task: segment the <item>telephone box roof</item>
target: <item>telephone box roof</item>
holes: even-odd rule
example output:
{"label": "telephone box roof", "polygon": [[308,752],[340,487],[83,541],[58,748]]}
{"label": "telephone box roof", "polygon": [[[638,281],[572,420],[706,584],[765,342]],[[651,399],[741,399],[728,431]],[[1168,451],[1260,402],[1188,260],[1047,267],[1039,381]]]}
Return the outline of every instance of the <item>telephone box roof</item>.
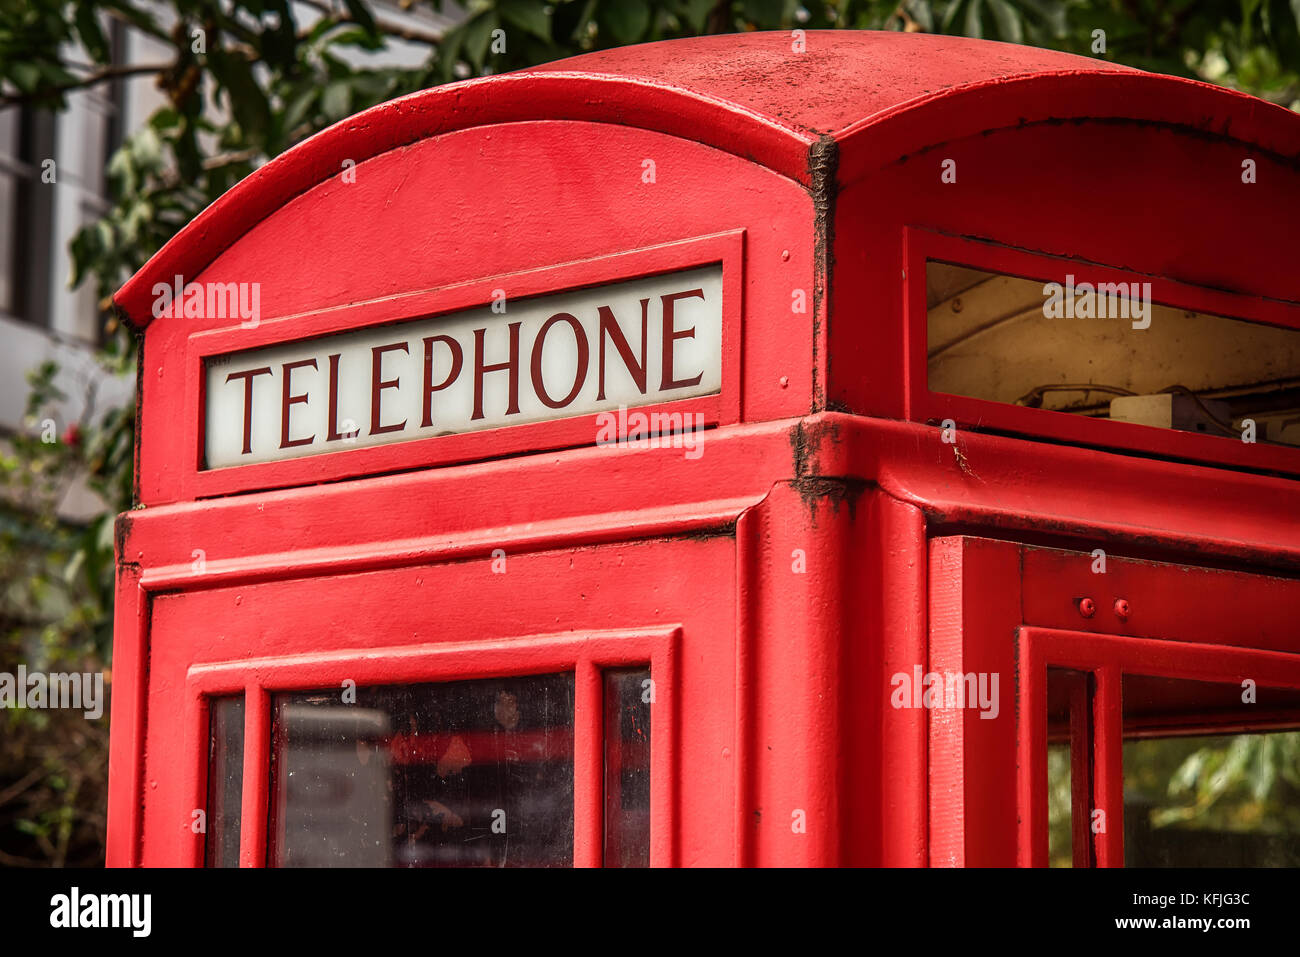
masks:
{"label": "telephone box roof", "polygon": [[478,126],[547,119],[613,123],[684,137],[747,158],[813,189],[856,179],[872,168],[941,142],[1009,126],[1094,118],[1161,124],[1240,141],[1293,165],[1300,152],[1300,116],[1254,97],[1199,82],[1136,70],[1096,59],[1012,44],[936,35],[844,30],[806,32],[800,53],[791,32],[764,32],[672,40],[590,53],[526,70],[435,87],[375,106],[322,131],[263,166],[219,198],[158,252],[114,297],[116,306],[137,329],[148,325],[154,284],[192,278],[250,229],[296,196],[338,174],[345,160],[358,162],[430,137]]}
{"label": "telephone box roof", "polygon": [[1051,74],[1141,73],[1130,68],[1095,59],[1025,46],[941,35],[846,30],[806,32],[803,53],[794,52],[794,40],[789,32],[765,32],[672,40],[594,52],[546,64],[525,73],[567,72],[636,78],[725,101],[805,136],[838,135],[860,122],[909,104],[964,88]]}

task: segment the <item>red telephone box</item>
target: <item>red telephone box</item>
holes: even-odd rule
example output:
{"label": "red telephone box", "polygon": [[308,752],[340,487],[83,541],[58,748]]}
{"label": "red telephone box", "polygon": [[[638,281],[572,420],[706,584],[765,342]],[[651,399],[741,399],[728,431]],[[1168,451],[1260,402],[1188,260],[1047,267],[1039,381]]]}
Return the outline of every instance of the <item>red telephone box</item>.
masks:
{"label": "red telephone box", "polygon": [[1078,865],[1135,863],[1137,812],[1124,804],[1130,742],[1300,726],[1300,437],[1300,231],[1300,117],[1233,91],[1047,51],[954,38],[841,31],[713,37],[621,49],[419,93],[351,117],[266,165],[198,217],[117,294],[116,306],[143,333],[136,509],[119,517],[109,848],[110,865],[762,865],[1048,863],[1052,755],[1065,754],[1068,858]]}

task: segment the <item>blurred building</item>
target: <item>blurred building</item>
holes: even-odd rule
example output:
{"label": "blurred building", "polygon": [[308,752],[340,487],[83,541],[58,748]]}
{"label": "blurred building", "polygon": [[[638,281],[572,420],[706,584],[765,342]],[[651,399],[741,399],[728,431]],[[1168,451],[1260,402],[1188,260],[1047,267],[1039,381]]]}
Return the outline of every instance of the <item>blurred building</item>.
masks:
{"label": "blurred building", "polygon": [[[118,79],[68,94],[66,110],[56,113],[18,105],[0,109],[0,453],[6,436],[33,425],[22,422],[30,390],[27,373],[49,359],[60,366],[56,384],[67,397],[56,414],[57,431],[127,401],[135,388],[134,377],[107,376],[94,356],[103,334],[105,316],[97,305],[93,279],[71,289],[72,261],[69,244],[80,229],[98,219],[109,207],[107,168],[112,153],[166,101],[152,72]],[[171,48],[121,21],[105,20],[116,64],[163,64],[172,60]],[[373,3],[377,20],[423,35],[437,35],[456,20],[429,10],[404,11],[398,3]],[[428,46],[394,38],[383,51],[351,57],[357,63],[416,67],[428,57]],[[103,506],[85,486],[73,486],[64,497],[60,511],[69,519],[87,518]],[[295,19],[306,30],[322,15],[321,3],[295,3]],[[174,21],[168,7],[158,7],[157,20],[168,29]],[[68,56],[74,64],[81,55],[77,50]]]}

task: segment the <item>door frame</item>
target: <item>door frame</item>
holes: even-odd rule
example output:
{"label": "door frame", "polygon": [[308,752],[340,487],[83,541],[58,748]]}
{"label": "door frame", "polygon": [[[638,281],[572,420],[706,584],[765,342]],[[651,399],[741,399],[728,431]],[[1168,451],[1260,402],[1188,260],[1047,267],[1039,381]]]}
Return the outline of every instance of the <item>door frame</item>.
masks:
{"label": "door frame", "polygon": [[1013,677],[1001,683],[1003,704],[996,720],[984,720],[973,708],[937,707],[928,712],[930,863],[935,866],[1042,866],[1047,863],[1046,772],[1047,733],[1046,686],[1048,665],[1091,672],[1096,676],[1090,720],[1093,728],[1092,805],[1105,811],[1108,825],[1094,847],[1098,866],[1123,866],[1122,679],[1124,673],[1219,681],[1243,676],[1245,668],[1268,679],[1260,685],[1300,688],[1300,580],[1258,574],[1039,547],[967,535],[933,537],[929,547],[929,672],[992,673]]}

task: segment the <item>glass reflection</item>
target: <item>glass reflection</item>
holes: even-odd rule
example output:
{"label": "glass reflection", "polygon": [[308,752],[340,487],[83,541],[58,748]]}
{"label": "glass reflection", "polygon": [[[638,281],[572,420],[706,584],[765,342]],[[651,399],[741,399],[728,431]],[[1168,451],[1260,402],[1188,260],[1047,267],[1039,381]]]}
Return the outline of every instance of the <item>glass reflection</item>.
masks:
{"label": "glass reflection", "polygon": [[1260,686],[1247,694],[1240,683],[1192,681],[1151,676],[1124,675],[1122,691],[1126,739],[1123,749],[1125,865],[1130,866],[1300,867],[1300,732],[1293,730],[1300,721],[1300,691]]}
{"label": "glass reflection", "polygon": [[572,866],[574,679],[572,673],[413,685],[354,688],[355,703],[344,703],[342,692],[310,692],[276,695],[273,763],[272,864],[282,866]]}
{"label": "glass reflection", "polygon": [[206,834],[205,845],[205,866],[215,868],[238,867],[241,835],[242,778],[244,749],[244,699],[242,695],[212,698],[208,701],[210,730]]}
{"label": "glass reflection", "polygon": [[604,673],[605,805],[605,832],[604,867],[648,867],[650,839],[650,720],[652,689],[649,669],[611,670]]}

